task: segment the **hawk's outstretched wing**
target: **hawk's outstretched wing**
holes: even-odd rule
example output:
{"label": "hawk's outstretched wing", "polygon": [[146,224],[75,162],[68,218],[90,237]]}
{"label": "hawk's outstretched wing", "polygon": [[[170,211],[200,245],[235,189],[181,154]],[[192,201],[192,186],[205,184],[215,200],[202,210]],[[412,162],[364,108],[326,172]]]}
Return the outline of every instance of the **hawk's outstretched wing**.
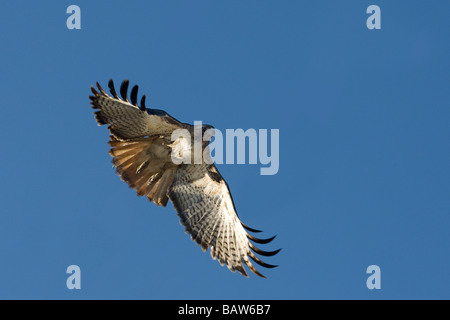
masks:
{"label": "hawk's outstretched wing", "polygon": [[90,96],[92,108],[97,109],[95,117],[99,125],[107,124],[112,135],[110,139],[111,148],[110,153],[113,158],[113,163],[120,177],[141,196],[145,196],[156,204],[165,206],[168,200],[167,189],[172,182],[176,167],[171,160],[171,149],[167,146],[170,142],[171,133],[177,129],[186,128],[190,126],[180,122],[161,110],[145,108],[145,94],[142,98],[140,107],[137,103],[138,85],[132,88],[129,101],[127,95],[129,80],[123,81],[120,88],[121,100],[117,95],[112,78],[108,84],[112,96],[108,95],[97,82],[97,91],[94,87],[90,87],[94,95]]}
{"label": "hawk's outstretched wing", "polygon": [[94,114],[99,125],[107,124],[110,131],[115,137],[122,140],[154,135],[171,134],[174,130],[187,127],[188,125],[184,124],[172,117],[164,111],[156,109],[149,109],[145,107],[145,95],[142,96],[141,105],[138,105],[137,100],[138,87],[137,85],[132,88],[129,101],[127,94],[129,84],[128,80],[123,81],[120,88],[120,92],[122,99],[117,95],[112,78],[108,84],[112,96],[107,94],[97,82],[98,92],[93,86],[91,89],[94,95],[90,97],[94,109],[99,109]]}
{"label": "hawk's outstretched wing", "polygon": [[245,276],[247,276],[243,263],[248,266],[251,271],[260,276],[265,277],[255,269],[249,258],[264,267],[271,268],[276,266],[262,262],[252,251],[265,256],[275,255],[280,249],[270,252],[263,251],[255,247],[249,240],[259,243],[267,243],[276,238],[262,239],[256,238],[247,233],[245,229],[255,232],[260,232],[243,225],[237,215],[231,195],[227,184],[214,165],[200,164],[181,165],[176,172],[174,180],[168,191],[168,195],[180,217],[181,224],[185,227],[185,231],[190,234],[192,239],[200,245],[205,252],[211,246],[211,255],[213,259],[217,258],[221,265],[226,264],[231,271],[238,271]]}

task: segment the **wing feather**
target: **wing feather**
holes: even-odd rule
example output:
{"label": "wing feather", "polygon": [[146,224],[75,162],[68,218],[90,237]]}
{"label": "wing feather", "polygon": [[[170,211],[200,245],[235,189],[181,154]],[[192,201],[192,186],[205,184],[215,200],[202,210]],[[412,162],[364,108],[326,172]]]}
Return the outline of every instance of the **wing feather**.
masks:
{"label": "wing feather", "polygon": [[181,165],[176,172],[173,183],[168,192],[169,198],[173,203],[180,219],[180,223],[184,226],[186,232],[191,235],[191,239],[201,246],[204,251],[210,248],[211,257],[218,260],[221,265],[225,264],[233,272],[237,271],[243,275],[248,276],[243,266],[244,263],[251,271],[259,276],[264,277],[251,263],[250,259],[262,266],[268,268],[276,267],[260,260],[255,253],[265,256],[275,255],[279,250],[269,252],[256,248],[249,239],[258,239],[248,234],[237,215],[229,189],[225,181],[218,172],[214,165],[200,164],[193,165]]}
{"label": "wing feather", "polygon": [[131,93],[131,103],[128,99],[127,94],[129,84],[128,80],[123,81],[120,88],[120,92],[122,99],[117,95],[112,78],[108,84],[112,96],[108,95],[97,82],[98,91],[92,87],[90,88],[94,95],[90,97],[93,109],[98,109],[95,113],[95,117],[99,125],[108,125],[108,128],[115,137],[122,140],[142,137],[160,134],[171,134],[174,130],[182,128],[187,128],[189,125],[180,122],[165,112],[157,109],[149,109],[145,107],[145,95],[142,98],[140,107],[137,103],[137,96],[138,86],[134,86]]}

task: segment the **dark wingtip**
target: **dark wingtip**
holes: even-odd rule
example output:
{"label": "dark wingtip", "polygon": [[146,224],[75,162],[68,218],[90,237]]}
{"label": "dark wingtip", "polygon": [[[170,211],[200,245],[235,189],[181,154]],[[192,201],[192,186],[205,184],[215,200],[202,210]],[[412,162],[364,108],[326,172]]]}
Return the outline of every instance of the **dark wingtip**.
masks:
{"label": "dark wingtip", "polygon": [[99,95],[99,94],[92,85],[91,88],[90,86],[91,91],[94,95],[95,96]]}
{"label": "dark wingtip", "polygon": [[235,267],[235,271],[236,270],[242,275],[248,278],[249,277],[246,271],[245,270],[244,266],[242,264],[241,262],[241,264]]}
{"label": "dark wingtip", "polygon": [[131,102],[134,106],[138,106],[137,103],[137,95],[139,86],[137,85],[136,85],[132,88],[130,96]]}
{"label": "dark wingtip", "polygon": [[248,259],[244,260],[245,263],[250,270],[255,274],[263,278],[267,278],[265,276],[258,271]]}
{"label": "dark wingtip", "polygon": [[249,257],[255,262],[261,266],[267,268],[273,268],[278,267],[278,265],[274,265],[268,264],[262,261],[251,252],[248,253]]}
{"label": "dark wingtip", "polygon": [[261,255],[266,256],[273,256],[277,254],[277,253],[281,251],[281,248],[273,251],[265,251],[260,249],[256,247],[252,244],[250,242],[250,248],[255,252]]}
{"label": "dark wingtip", "polygon": [[128,98],[127,97],[127,93],[129,84],[129,80],[127,79],[125,79],[122,83],[120,89],[120,93],[122,97],[123,100],[129,102]]}
{"label": "dark wingtip", "polygon": [[264,239],[260,239],[252,236],[248,234],[247,233],[247,237],[251,240],[257,243],[264,244],[271,242],[274,238],[275,240],[276,235],[270,238]]}
{"label": "dark wingtip", "polygon": [[258,233],[263,232],[260,230],[254,229],[247,226],[241,222],[241,225],[247,230],[251,232]]}
{"label": "dark wingtip", "polygon": [[109,86],[110,91],[114,98],[119,99],[119,98],[115,90],[113,79],[110,79],[108,83],[108,88]]}
{"label": "dark wingtip", "polygon": [[140,110],[145,111],[146,111],[145,101],[146,99],[146,95],[144,94],[141,99],[141,105],[139,106]]}
{"label": "dark wingtip", "polygon": [[96,84],[96,85],[98,89],[102,94],[102,95],[107,96],[108,96],[107,94],[103,89],[97,81]]}

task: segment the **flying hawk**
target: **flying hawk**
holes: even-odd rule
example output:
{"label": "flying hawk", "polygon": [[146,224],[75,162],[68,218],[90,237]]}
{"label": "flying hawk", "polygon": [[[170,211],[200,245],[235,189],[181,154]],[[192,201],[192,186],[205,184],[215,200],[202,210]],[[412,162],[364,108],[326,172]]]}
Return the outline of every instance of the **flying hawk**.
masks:
{"label": "flying hawk", "polygon": [[[109,144],[112,148],[109,153],[113,158],[112,162],[119,176],[141,196],[158,205],[165,206],[170,198],[186,231],[205,252],[209,247],[212,258],[217,259],[221,265],[225,264],[233,272],[237,271],[248,278],[243,263],[256,275],[264,277],[253,265],[249,259],[264,267],[272,268],[277,266],[262,262],[254,253],[266,256],[273,256],[281,250],[267,252],[255,247],[250,240],[256,243],[265,244],[273,240],[275,236],[268,239],[259,239],[246,232],[261,232],[243,224],[238,217],[229,188],[214,164],[207,161],[175,164],[172,157],[175,151],[182,153],[193,148],[194,141],[181,138],[171,141],[172,133],[178,129],[185,129],[194,136],[194,126],[180,122],[162,110],[146,108],[144,95],[139,106],[137,102],[138,86],[133,86],[129,100],[127,96],[129,81],[125,79],[120,88],[121,99],[117,94],[112,79],[108,83],[111,95],[107,94],[97,82],[97,88],[90,87],[94,96],[90,96],[92,108],[97,110],[94,114],[99,125],[107,125],[111,134]],[[202,149],[208,148],[209,141],[202,141]],[[202,133],[213,127],[203,124]]]}

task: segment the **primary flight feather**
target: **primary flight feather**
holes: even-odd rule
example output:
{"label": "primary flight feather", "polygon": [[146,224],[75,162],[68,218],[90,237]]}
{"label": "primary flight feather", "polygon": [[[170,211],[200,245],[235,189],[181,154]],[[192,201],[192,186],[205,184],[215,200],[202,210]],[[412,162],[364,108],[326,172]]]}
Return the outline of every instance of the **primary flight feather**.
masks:
{"label": "primary flight feather", "polygon": [[[107,125],[111,134],[109,143],[111,147],[110,154],[117,172],[123,181],[136,191],[139,196],[143,196],[157,205],[165,206],[170,199],[185,230],[198,245],[205,251],[209,248],[213,259],[217,259],[221,265],[226,264],[231,271],[237,271],[243,275],[248,276],[244,268],[244,264],[255,274],[264,277],[254,266],[250,259],[263,267],[270,268],[276,267],[260,260],[255,253],[265,256],[275,255],[279,250],[267,252],[257,248],[250,241],[262,244],[268,243],[275,238],[259,239],[246,232],[260,232],[243,224],[238,217],[228,185],[218,171],[215,165],[203,160],[199,163],[187,164],[173,162],[173,152],[183,153],[187,150],[193,150],[194,141],[180,138],[174,141],[171,140],[173,131],[184,128],[194,136],[194,126],[178,121],[162,110],[146,108],[144,95],[139,106],[137,101],[138,85],[132,88],[129,100],[128,95],[129,80],[124,80],[119,90],[121,98],[117,94],[112,79],[108,84],[111,96],[97,83],[97,88],[90,87],[94,96],[90,96],[92,108],[96,109],[95,117],[99,125]],[[210,141],[202,141],[202,150],[207,149]],[[213,127],[203,124],[202,132]]]}

